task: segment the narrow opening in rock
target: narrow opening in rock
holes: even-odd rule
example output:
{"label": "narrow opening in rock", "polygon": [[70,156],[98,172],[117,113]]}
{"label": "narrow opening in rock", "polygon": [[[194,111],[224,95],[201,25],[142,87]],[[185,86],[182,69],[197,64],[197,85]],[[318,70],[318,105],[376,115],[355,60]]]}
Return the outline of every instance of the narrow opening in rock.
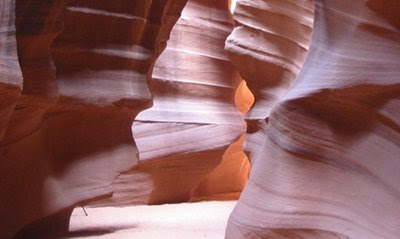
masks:
{"label": "narrow opening in rock", "polygon": [[230,10],[232,14],[233,14],[236,7],[237,0],[231,0],[230,3]]}
{"label": "narrow opening in rock", "polygon": [[240,112],[244,115],[246,115],[249,110],[254,103],[254,96],[250,89],[249,89],[245,80],[242,80],[236,92],[235,97],[235,103]]}

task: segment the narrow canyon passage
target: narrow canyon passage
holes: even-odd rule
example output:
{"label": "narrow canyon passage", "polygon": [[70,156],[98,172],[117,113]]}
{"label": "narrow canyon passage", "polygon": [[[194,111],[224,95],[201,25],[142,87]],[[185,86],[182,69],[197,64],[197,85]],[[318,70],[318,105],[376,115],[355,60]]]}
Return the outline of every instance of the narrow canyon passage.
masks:
{"label": "narrow canyon passage", "polygon": [[152,97],[152,106],[138,114],[132,125],[132,134],[138,149],[138,165],[120,175],[112,185],[114,193],[112,197],[89,203],[93,206],[122,206],[126,205],[175,203],[213,199],[230,199],[237,200],[247,180],[250,166],[242,147],[244,141],[246,128],[243,116],[250,106],[251,94],[245,91],[245,85],[241,83],[241,79],[224,53],[225,40],[234,27],[228,0],[220,1],[189,0],[182,11],[181,16],[172,29],[166,48],[155,62],[151,79],[149,81],[149,87]]}
{"label": "narrow canyon passage", "polygon": [[[253,103],[254,99],[246,84],[233,69],[225,55],[224,50],[225,41],[233,26],[228,6],[228,1],[212,2],[189,0],[182,12],[181,17],[173,28],[166,48],[155,63],[150,88],[153,98],[152,107],[140,113],[133,124],[132,133],[139,150],[139,162],[137,166],[118,177],[113,184],[114,192],[112,197],[94,201],[82,207],[77,206],[71,216],[69,232],[65,238],[223,238],[228,217],[238,198],[247,180],[250,167],[248,159],[243,151],[245,122],[234,123],[235,116],[240,121],[241,115],[245,115]],[[158,206],[140,206],[140,204],[163,204]],[[235,129],[242,133],[230,136]],[[193,203],[181,203],[188,201]]]}
{"label": "narrow canyon passage", "polygon": [[298,239],[399,239],[400,232],[400,0],[71,0],[3,0],[0,4],[0,239],[155,238]]}

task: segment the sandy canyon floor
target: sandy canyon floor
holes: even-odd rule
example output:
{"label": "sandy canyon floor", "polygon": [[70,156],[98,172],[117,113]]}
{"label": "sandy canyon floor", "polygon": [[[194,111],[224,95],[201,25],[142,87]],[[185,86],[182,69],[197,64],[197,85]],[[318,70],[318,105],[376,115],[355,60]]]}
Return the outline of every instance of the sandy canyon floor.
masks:
{"label": "sandy canyon floor", "polygon": [[152,206],[111,207],[93,208],[85,208],[89,216],[86,216],[82,208],[78,207],[73,211],[70,222],[70,234],[63,239],[91,238],[108,239],[156,239],[160,238],[165,239],[196,239],[200,238],[215,239],[220,239],[224,238],[225,229],[228,218],[237,201],[230,201],[220,202],[214,201],[212,202],[186,203],[178,204],[171,204]]}

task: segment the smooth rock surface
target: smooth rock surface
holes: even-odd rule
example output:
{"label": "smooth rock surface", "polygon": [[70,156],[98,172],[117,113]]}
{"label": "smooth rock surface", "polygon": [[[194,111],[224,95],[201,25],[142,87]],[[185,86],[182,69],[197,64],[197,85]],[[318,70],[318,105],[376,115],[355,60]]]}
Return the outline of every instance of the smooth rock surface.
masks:
{"label": "smooth rock surface", "polygon": [[170,31],[177,20],[186,1],[124,1],[48,0],[18,0],[1,2],[0,89],[0,173],[2,177],[0,187],[0,238],[10,238],[23,228],[16,238],[47,238],[46,230],[41,227],[53,227],[46,218],[56,218],[62,226],[69,218],[68,209],[72,209],[76,204],[102,196],[110,196],[113,190],[110,184],[119,175],[136,164],[138,152],[131,133],[131,126],[136,114],[152,103],[147,84],[155,60],[165,47]]}
{"label": "smooth rock surface", "polygon": [[[0,239],[58,238],[67,227],[74,206],[128,205],[240,198],[227,223],[225,238],[387,239],[399,239],[400,232],[400,1],[393,0],[239,0],[233,18],[229,11],[229,0],[188,0],[154,0],[2,0],[0,7]],[[176,224],[188,221],[188,216],[162,227],[147,227],[145,233],[132,229],[132,221],[124,222],[112,216],[113,211],[124,214],[122,209],[87,208],[99,223],[90,228],[86,217],[75,221],[71,237],[96,236],[102,233],[116,232],[107,236],[120,238],[131,234],[151,237],[170,236],[191,238],[200,231],[210,233],[205,236],[222,236],[225,219],[211,220],[211,215],[199,213],[210,211],[214,214],[221,205],[224,216],[231,209],[218,203],[192,211],[202,216],[197,227],[171,234],[171,230],[183,229]],[[135,222],[145,226],[150,221],[162,223],[157,215],[140,210],[125,211],[127,217],[140,215]],[[174,215],[186,216],[186,208],[173,207],[163,219],[172,219]],[[245,150],[253,164],[250,179],[247,183],[250,166],[241,146],[246,139]],[[250,107],[253,100],[246,86],[254,93],[254,106]],[[243,115],[250,108],[245,123]]]}
{"label": "smooth rock surface", "polygon": [[262,146],[265,136],[266,125],[271,110],[274,106],[287,91],[302,67],[308,48],[311,36],[313,17],[313,9],[312,0],[293,1],[289,0],[238,0],[233,14],[237,25],[226,41],[225,49],[230,59],[243,78],[254,97],[254,103],[246,117],[247,129],[245,148],[252,162],[257,157],[257,153]]}
{"label": "smooth rock surface", "polygon": [[114,183],[115,191],[112,199],[93,203],[98,206],[119,205],[129,205],[141,203],[160,204],[160,203],[194,201],[210,198],[232,198],[237,199],[247,181],[249,164],[242,148],[243,137],[235,144],[245,129],[245,123],[235,103],[235,96],[241,80],[238,74],[226,56],[224,50],[225,39],[233,29],[233,21],[229,8],[228,0],[211,1],[197,0],[189,0],[172,32],[166,49],[155,63],[152,79],[149,83],[153,98],[153,106],[138,115],[131,129],[139,150],[139,165],[118,178]]}
{"label": "smooth rock surface", "polygon": [[[315,0],[315,16],[312,39],[307,58],[300,74],[285,94],[273,105],[263,143],[258,148],[259,152],[254,160],[249,181],[228,222],[226,238],[306,238],[397,239],[400,234],[400,123],[400,14],[400,2],[394,1],[357,0]],[[251,1],[251,5],[262,2],[271,3],[276,1]],[[250,1],[242,1],[249,5]]]}
{"label": "smooth rock surface", "polygon": [[22,73],[18,61],[15,22],[15,5],[12,0],[5,0],[0,3],[0,23],[1,21],[0,30],[0,142],[4,136],[4,135],[18,99],[20,96],[22,88]]}

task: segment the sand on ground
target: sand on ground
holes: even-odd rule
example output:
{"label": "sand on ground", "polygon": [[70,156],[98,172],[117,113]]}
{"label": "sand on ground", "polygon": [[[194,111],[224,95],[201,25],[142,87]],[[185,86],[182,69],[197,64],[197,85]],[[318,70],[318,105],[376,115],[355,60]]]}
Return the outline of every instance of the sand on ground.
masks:
{"label": "sand on ground", "polygon": [[82,208],[78,207],[74,210],[70,220],[70,233],[64,239],[92,238],[105,239],[201,239],[223,239],[228,218],[237,201],[213,201],[207,202],[171,204],[148,206],[113,207],[85,208],[89,216],[86,216]]}

